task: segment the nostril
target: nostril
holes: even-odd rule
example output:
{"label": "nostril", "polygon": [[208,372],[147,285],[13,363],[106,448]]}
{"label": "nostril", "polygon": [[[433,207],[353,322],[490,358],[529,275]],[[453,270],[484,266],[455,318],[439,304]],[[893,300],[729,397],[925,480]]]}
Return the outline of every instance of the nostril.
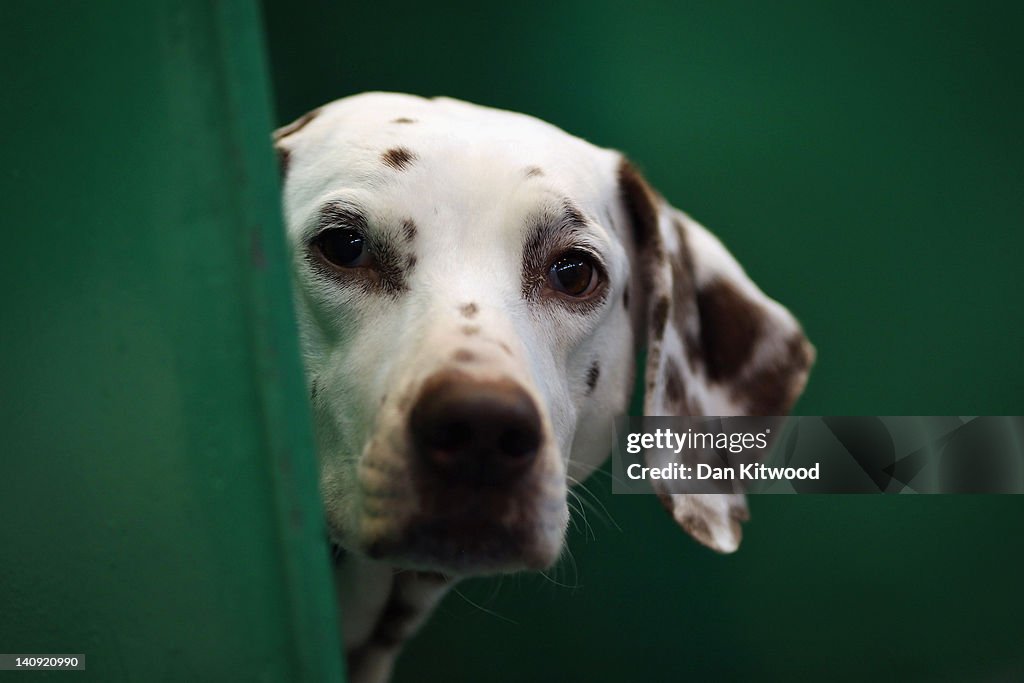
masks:
{"label": "nostril", "polygon": [[539,435],[535,430],[521,427],[513,427],[505,430],[501,433],[497,443],[499,452],[505,457],[515,459],[526,459],[535,453],[539,445]]}
{"label": "nostril", "polygon": [[447,373],[433,378],[426,383],[411,412],[410,427],[413,447],[423,462],[448,478],[494,483],[509,479],[524,471],[537,454],[541,441],[541,420],[534,401],[519,384],[509,381],[482,382],[473,380],[460,373]]}

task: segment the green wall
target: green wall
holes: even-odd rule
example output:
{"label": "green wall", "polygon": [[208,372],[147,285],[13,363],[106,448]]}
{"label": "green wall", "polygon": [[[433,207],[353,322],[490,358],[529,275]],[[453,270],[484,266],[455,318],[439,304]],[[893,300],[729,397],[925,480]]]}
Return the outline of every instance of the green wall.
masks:
{"label": "green wall", "polygon": [[310,429],[285,273],[276,172],[268,137],[271,122],[261,30],[255,2],[4,2],[0,10],[1,129],[4,135],[0,182],[3,240],[0,250],[0,392],[0,653],[85,654],[86,672],[24,673],[25,680],[164,681],[337,681],[341,669],[322,518],[316,492]]}
{"label": "green wall", "polygon": [[[1020,262],[1024,247],[1024,102],[1021,3],[880,2],[520,3],[344,3],[271,1],[264,5],[279,123],[335,97],[371,89],[443,94],[532,113],[601,144],[626,150],[665,195],[716,231],[760,284],[799,315],[820,354],[799,412],[805,414],[1021,414],[1024,391],[1024,322]],[[619,528],[588,512],[593,534],[572,533],[573,558],[552,575],[472,582],[450,597],[398,665],[398,681],[639,680],[1016,680],[1024,675],[1021,567],[1024,558],[1024,499],[1016,497],[765,497],[754,499],[744,545],[735,557],[717,557],[685,538],[651,498],[610,496],[608,476],[598,475],[589,486]]]}

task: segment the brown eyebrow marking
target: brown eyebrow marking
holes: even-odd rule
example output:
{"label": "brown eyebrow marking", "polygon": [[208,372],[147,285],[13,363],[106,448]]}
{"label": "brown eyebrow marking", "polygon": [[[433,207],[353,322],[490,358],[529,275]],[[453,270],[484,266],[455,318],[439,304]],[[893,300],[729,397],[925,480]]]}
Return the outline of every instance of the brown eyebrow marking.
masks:
{"label": "brown eyebrow marking", "polygon": [[398,117],[400,118],[393,119],[390,123],[401,124],[409,124],[416,123],[416,120],[411,118],[405,117]]}
{"label": "brown eyebrow marking", "polygon": [[[585,233],[588,221],[580,209],[569,198],[562,198],[560,206],[550,207],[533,217],[533,224],[523,248],[521,281],[523,298],[529,301],[539,301],[547,277],[548,258],[559,252],[577,246],[579,236]],[[587,313],[600,307],[607,298],[607,272],[600,256],[590,249],[583,249],[592,257],[601,276],[600,290],[589,300],[572,301],[556,298],[551,300],[578,313]]]}
{"label": "brown eyebrow marking", "polygon": [[463,316],[467,318],[471,318],[475,316],[478,311],[478,308],[476,304],[472,302],[463,305],[460,309],[460,311]]}
{"label": "brown eyebrow marking", "polygon": [[525,178],[541,177],[545,175],[543,170],[538,166],[530,166],[525,169]]}
{"label": "brown eyebrow marking", "polygon": [[404,170],[416,160],[417,156],[407,148],[403,147],[395,147],[382,153],[381,158],[383,162],[395,170]]}

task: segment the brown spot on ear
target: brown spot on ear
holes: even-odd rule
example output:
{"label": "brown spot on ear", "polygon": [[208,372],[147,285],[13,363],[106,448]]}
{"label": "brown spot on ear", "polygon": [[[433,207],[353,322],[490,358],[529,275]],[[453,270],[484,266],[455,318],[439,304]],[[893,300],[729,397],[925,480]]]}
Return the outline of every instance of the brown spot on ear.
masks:
{"label": "brown spot on ear", "polygon": [[766,416],[788,414],[803,388],[807,374],[814,361],[814,349],[801,333],[796,333],[786,341],[783,352],[763,368],[758,368],[740,381],[734,386],[732,394],[735,401],[746,406],[748,414]]}
{"label": "brown spot on ear", "polygon": [[476,359],[476,355],[468,349],[457,349],[453,355],[453,357],[456,361],[463,362],[468,362],[472,361]]}
{"label": "brown spot on ear", "polygon": [[417,234],[417,228],[415,222],[410,219],[405,219],[402,223],[402,229],[406,241],[411,242],[414,240]]}
{"label": "brown spot on ear", "polygon": [[718,279],[697,292],[697,306],[699,315],[701,347],[706,363],[707,377],[714,381],[722,381],[730,379],[737,375],[750,359],[762,330],[765,313],[727,281]]}
{"label": "brown spot on ear", "polygon": [[477,335],[480,331],[480,327],[476,325],[466,325],[462,327],[462,331],[465,335],[470,336]]}
{"label": "brown spot on ear", "polygon": [[695,516],[688,516],[679,521],[680,525],[686,532],[705,545],[713,547],[714,540],[707,522],[702,518]]}
{"label": "brown spot on ear", "polygon": [[287,137],[299,131],[318,116],[323,107],[319,107],[304,114],[292,122],[275,130],[272,135],[275,149],[277,154],[280,173],[282,177],[286,177],[291,155],[290,152],[284,145],[282,141]]}
{"label": "brown spot on ear", "polygon": [[674,412],[679,415],[692,414],[687,411],[679,410],[685,407],[686,401],[686,391],[685,386],[680,369],[674,360],[671,358],[666,359],[665,374],[665,396]]}
{"label": "brown spot on ear", "polygon": [[587,374],[586,382],[587,388],[587,395],[591,394],[595,388],[600,375],[600,368],[599,361],[595,360],[589,368]]}
{"label": "brown spot on ear", "polygon": [[478,308],[476,304],[471,302],[460,307],[460,311],[463,316],[467,318],[471,318],[475,316],[478,311]]}
{"label": "brown spot on ear", "polygon": [[403,117],[398,118],[394,119],[390,123],[401,124],[411,124],[416,122],[416,120],[411,118]]}
{"label": "brown spot on ear", "polygon": [[620,161],[618,176],[620,193],[627,213],[631,219],[634,241],[639,250],[643,252],[651,249],[657,241],[658,224],[657,197],[636,168],[624,158]]}
{"label": "brown spot on ear", "polygon": [[696,370],[702,359],[700,341],[695,332],[699,326],[698,321],[692,318],[697,315],[695,293],[694,268],[685,228],[681,221],[677,220],[673,222],[679,238],[679,251],[671,263],[673,294],[673,320],[680,337],[684,342],[690,367]]}
{"label": "brown spot on ear", "polygon": [[670,302],[667,296],[662,296],[656,302],[653,309],[651,319],[651,340],[659,340],[663,338],[668,316]]}
{"label": "brown spot on ear", "polygon": [[273,139],[275,143],[297,132],[303,128],[320,114],[322,107],[318,107],[304,114],[297,119],[290,123],[277,129],[273,133]]}
{"label": "brown spot on ear", "polygon": [[415,154],[405,147],[395,147],[384,152],[381,156],[382,161],[387,165],[396,170],[403,170],[413,163],[417,158]]}
{"label": "brown spot on ear", "polygon": [[530,166],[525,169],[525,177],[528,178],[539,177],[544,176],[544,172],[540,167],[536,166]]}

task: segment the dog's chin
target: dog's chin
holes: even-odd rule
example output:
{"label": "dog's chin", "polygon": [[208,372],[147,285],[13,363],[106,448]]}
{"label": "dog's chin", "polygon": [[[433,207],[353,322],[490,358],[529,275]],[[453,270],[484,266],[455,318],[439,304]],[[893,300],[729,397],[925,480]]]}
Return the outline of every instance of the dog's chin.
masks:
{"label": "dog's chin", "polygon": [[370,558],[403,568],[440,573],[451,576],[483,575],[547,569],[556,562],[562,550],[562,540],[560,532],[556,537],[507,529],[495,524],[433,521],[411,525],[401,533],[373,540],[364,544],[363,551]]}

